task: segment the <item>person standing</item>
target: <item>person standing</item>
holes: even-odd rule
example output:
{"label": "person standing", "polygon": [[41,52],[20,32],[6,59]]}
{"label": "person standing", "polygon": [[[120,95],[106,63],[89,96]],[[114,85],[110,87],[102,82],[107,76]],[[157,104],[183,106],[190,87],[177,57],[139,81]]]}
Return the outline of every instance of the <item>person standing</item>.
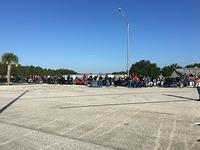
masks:
{"label": "person standing", "polygon": [[113,79],[114,85],[114,87],[117,87],[117,80],[118,80],[116,76],[115,75]]}
{"label": "person standing", "polygon": [[98,87],[102,88],[102,83],[103,77],[100,75],[98,82]]}
{"label": "person standing", "polygon": [[199,96],[198,102],[199,100],[200,102],[200,76],[199,76],[196,81],[196,85]]}
{"label": "person standing", "polygon": [[134,75],[133,79],[132,77],[133,83],[133,87],[137,87],[138,84],[140,80],[138,76],[136,75]]}
{"label": "person standing", "polygon": [[106,84],[106,86],[110,86],[109,79],[108,75],[106,74],[105,78]]}

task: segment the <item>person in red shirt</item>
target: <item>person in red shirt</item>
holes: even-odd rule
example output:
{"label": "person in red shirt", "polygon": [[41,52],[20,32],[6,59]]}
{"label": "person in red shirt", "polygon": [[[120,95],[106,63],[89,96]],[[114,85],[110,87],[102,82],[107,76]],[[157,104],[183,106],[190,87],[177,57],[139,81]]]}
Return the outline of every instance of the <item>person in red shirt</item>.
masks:
{"label": "person in red shirt", "polygon": [[136,75],[134,75],[132,79],[133,81],[133,87],[137,87],[137,85],[140,80],[138,76]]}

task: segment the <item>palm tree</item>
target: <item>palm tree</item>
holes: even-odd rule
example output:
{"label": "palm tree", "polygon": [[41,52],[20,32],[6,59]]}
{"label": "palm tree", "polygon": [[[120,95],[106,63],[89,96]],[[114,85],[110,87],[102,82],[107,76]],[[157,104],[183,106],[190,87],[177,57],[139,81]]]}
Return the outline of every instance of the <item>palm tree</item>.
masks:
{"label": "palm tree", "polygon": [[15,54],[11,53],[6,53],[2,55],[2,62],[8,65],[7,70],[7,80],[8,86],[10,83],[10,77],[11,69],[11,65],[17,65],[18,63],[18,58]]}

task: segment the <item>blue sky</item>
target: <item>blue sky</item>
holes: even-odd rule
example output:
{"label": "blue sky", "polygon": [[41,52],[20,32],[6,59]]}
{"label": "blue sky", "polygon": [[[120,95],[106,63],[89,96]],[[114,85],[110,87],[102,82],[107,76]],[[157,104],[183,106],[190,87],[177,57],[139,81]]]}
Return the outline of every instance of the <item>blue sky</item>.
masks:
{"label": "blue sky", "polygon": [[117,10],[118,7],[122,7],[129,20],[130,26],[130,51],[129,60],[131,64],[142,59],[147,59],[158,64],[161,67],[174,63],[177,63],[184,66],[196,62],[200,63],[200,0],[0,0],[0,56],[5,52],[13,52],[19,56],[20,64],[25,65],[34,65],[49,68],[65,68],[72,69],[78,72],[94,72],[98,73],[118,71],[122,71],[126,69],[126,28],[124,20]]}

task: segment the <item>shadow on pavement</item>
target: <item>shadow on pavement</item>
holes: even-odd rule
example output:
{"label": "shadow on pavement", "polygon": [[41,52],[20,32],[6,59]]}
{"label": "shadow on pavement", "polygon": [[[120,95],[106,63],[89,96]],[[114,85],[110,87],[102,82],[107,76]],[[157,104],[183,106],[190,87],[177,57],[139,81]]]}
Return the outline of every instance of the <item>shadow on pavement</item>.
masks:
{"label": "shadow on pavement", "polygon": [[162,95],[173,97],[185,99],[189,100],[193,100],[197,101],[199,99],[195,99],[181,96],[173,95],[168,94],[164,94]]}
{"label": "shadow on pavement", "polygon": [[2,113],[4,111],[16,101],[21,97],[27,93],[28,92],[30,91],[28,90],[24,92],[16,98],[9,103],[7,105],[0,109],[0,113]]}

